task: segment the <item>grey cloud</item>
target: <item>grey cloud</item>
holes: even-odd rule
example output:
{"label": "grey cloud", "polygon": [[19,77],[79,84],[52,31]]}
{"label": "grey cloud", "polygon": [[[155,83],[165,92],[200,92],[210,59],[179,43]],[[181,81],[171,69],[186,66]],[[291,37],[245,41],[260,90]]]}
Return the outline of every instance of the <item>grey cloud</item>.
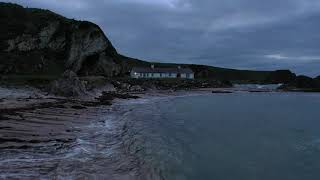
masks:
{"label": "grey cloud", "polygon": [[[320,36],[317,31],[320,27],[318,20],[320,16],[320,2],[316,0],[270,0],[266,1],[256,0],[148,0],[53,0],[12,0],[9,2],[16,2],[28,6],[50,9],[71,18],[93,21],[101,26],[120,53],[130,56],[153,61],[188,63],[196,63],[233,68],[266,69],[285,69],[289,68],[300,74],[306,74],[314,76],[320,74],[320,62],[313,57],[320,57]],[[274,56],[269,55],[282,55],[285,59]]]}

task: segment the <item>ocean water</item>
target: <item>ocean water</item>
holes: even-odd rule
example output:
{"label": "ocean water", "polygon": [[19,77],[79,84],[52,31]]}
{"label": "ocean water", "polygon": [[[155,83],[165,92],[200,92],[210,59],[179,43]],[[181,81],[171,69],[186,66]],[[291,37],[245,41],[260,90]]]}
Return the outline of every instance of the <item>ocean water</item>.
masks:
{"label": "ocean water", "polygon": [[[235,93],[233,94],[212,94],[166,98],[160,99],[145,103],[130,105],[133,109],[124,116],[128,130],[126,137],[130,143],[130,152],[135,154],[146,164],[151,167],[152,172],[159,175],[158,179],[175,180],[297,180],[320,180],[320,94],[294,93]],[[149,176],[145,179],[151,179],[156,176]]]}
{"label": "ocean water", "polygon": [[64,179],[68,180],[79,179],[136,180],[320,180],[320,94],[306,93],[253,93],[239,92],[231,94],[213,94],[209,93],[191,94],[187,93],[180,96],[156,96],[133,100],[117,102],[112,107],[100,107],[96,109],[96,119],[89,125],[77,127],[78,137],[76,141],[60,149],[54,149],[50,146],[34,149],[0,150],[0,179]]}

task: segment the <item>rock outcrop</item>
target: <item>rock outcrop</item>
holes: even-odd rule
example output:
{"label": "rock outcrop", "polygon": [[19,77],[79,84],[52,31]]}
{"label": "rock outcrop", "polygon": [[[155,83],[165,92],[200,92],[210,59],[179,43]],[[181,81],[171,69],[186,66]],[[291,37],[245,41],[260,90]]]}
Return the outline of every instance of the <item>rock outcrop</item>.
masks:
{"label": "rock outcrop", "polygon": [[320,81],[319,81],[316,79],[311,78],[306,76],[297,76],[294,80],[280,87],[280,89],[288,91],[305,91],[316,92],[320,92]]}
{"label": "rock outcrop", "polygon": [[49,88],[48,92],[55,95],[67,97],[75,97],[79,96],[87,94],[86,93],[86,88],[85,83],[78,78],[76,74],[72,71],[66,71],[60,79],[53,81]]}
{"label": "rock outcrop", "polygon": [[111,77],[121,74],[121,63],[115,49],[99,27],[93,23],[82,21],[71,20],[46,10],[24,8],[18,5],[7,3],[0,3],[0,24],[1,28],[0,37],[0,74],[31,75],[59,75],[68,70],[73,71],[79,75],[101,75]]}

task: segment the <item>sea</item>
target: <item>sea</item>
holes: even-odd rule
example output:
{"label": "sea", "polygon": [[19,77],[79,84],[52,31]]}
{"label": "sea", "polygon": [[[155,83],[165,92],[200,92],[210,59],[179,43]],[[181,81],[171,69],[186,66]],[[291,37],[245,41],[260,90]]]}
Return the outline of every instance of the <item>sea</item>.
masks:
{"label": "sea", "polygon": [[210,94],[178,97],[163,99],[143,104],[135,105],[134,109],[127,116],[132,136],[139,139],[137,144],[142,150],[138,152],[140,157],[148,164],[155,168],[157,173],[165,180],[286,180],[320,180],[320,94],[296,93],[279,93],[275,92],[265,93],[249,93],[241,92],[230,94]]}
{"label": "sea", "polygon": [[115,103],[110,110],[89,126],[82,130],[76,143],[70,148],[61,150],[57,153],[36,151],[17,151],[3,152],[0,161],[0,167],[8,167],[8,175],[1,169],[1,178],[13,178],[40,177],[44,179],[103,179],[128,180],[132,179],[151,180],[293,180],[320,180],[320,94],[314,93],[266,92],[239,92],[225,94],[199,93],[188,93],[172,96],[156,96]]}

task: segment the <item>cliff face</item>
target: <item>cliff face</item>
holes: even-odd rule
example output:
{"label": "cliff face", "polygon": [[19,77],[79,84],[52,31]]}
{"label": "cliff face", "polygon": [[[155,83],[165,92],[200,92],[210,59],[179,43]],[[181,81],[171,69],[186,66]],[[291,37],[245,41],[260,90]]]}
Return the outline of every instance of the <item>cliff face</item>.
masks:
{"label": "cliff face", "polygon": [[0,3],[0,74],[33,75],[58,75],[67,70],[71,70],[80,75],[102,75],[110,77],[119,75],[121,72],[121,62],[115,49],[99,27],[92,23],[72,20],[68,19],[46,10],[32,9],[24,8],[18,5],[6,3]]}
{"label": "cliff face", "polygon": [[[150,62],[135,59],[119,55],[115,49],[99,27],[93,23],[68,19],[50,11],[46,10],[27,8],[14,4],[0,2],[0,81],[5,74],[7,79],[12,75],[25,78],[34,78],[44,77],[50,80],[55,78],[66,72],[72,71],[81,76],[94,75],[100,75],[108,77],[112,77],[129,75],[131,68],[137,66],[151,66]],[[295,75],[289,71],[251,71],[230,69],[200,65],[157,63],[151,63],[161,67],[174,67],[181,66],[191,68],[195,73],[196,78],[201,79],[230,80],[229,81],[252,83],[288,83]]]}

